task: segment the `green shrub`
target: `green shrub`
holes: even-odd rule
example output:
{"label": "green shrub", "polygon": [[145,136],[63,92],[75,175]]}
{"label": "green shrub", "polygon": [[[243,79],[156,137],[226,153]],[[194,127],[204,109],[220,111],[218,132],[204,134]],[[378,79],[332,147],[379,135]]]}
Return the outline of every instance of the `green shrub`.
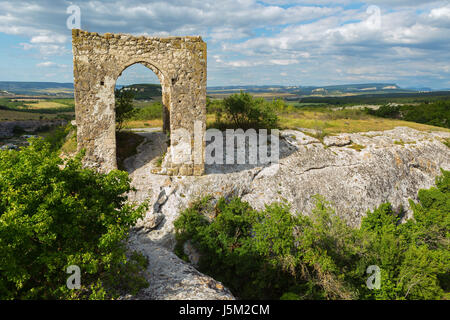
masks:
{"label": "green shrub", "polygon": [[450,264],[450,253],[448,249],[450,224],[450,172],[443,170],[443,176],[436,179],[437,186],[428,190],[420,190],[418,195],[419,203],[410,202],[415,218],[399,224],[399,216],[395,215],[390,204],[385,204],[369,213],[362,223],[361,229],[370,239],[368,246],[367,264],[378,265],[381,269],[381,289],[365,293],[367,298],[388,299],[441,299],[448,295],[450,284],[449,280]]}
{"label": "green shrub", "polygon": [[367,108],[365,109],[369,114],[374,115],[379,117],[390,118],[400,118],[401,114],[400,113],[400,107],[398,106],[384,105],[376,109],[371,109]]}
{"label": "green shrub", "polygon": [[[419,204],[410,203],[415,217],[402,224],[399,217],[388,203],[368,212],[359,229],[350,228],[321,196],[316,198],[316,206],[310,216],[293,215],[286,203],[274,203],[259,211],[252,209],[249,204],[237,198],[226,200],[222,197],[216,204],[213,198],[205,197],[181,213],[175,224],[177,242],[176,253],[186,259],[183,250],[184,243],[189,240],[200,252],[199,270],[226,284],[237,297],[246,299],[448,299],[450,266],[450,253],[448,249],[450,220],[450,172],[443,171],[443,176],[436,180],[436,188],[419,191]],[[368,276],[366,269],[373,264],[381,269],[381,289],[369,289],[366,284]]]}
{"label": "green shrub", "polygon": [[273,99],[271,103],[272,104],[275,111],[280,114],[286,114],[297,113],[297,108],[291,104],[287,104],[283,99]]}
{"label": "green shrub", "polygon": [[276,114],[274,104],[266,101],[262,98],[254,98],[249,93],[241,92],[238,94],[234,94],[224,99],[221,106],[217,103],[212,106],[210,102],[209,110],[214,109],[216,114],[216,122],[215,126],[220,129],[231,128],[238,129],[236,128],[247,129],[251,128],[258,129],[274,129],[278,127],[278,118]]}
{"label": "green shrub", "polygon": [[123,90],[115,89],[115,106],[116,128],[120,132],[123,128],[124,122],[131,117],[134,111],[133,107],[134,93],[130,90]]}
{"label": "green shrub", "polygon": [[162,118],[162,111],[163,107],[161,103],[159,102],[155,102],[140,108],[134,108],[133,113],[130,115],[129,120],[147,120],[158,119]]}
{"label": "green shrub", "polygon": [[[182,248],[185,241],[189,240],[201,251],[200,270],[225,283],[240,299],[274,299],[298,296],[311,299],[332,298],[346,298],[351,296],[335,272],[340,269],[335,265],[351,263],[352,256],[348,254],[352,248],[343,247],[333,248],[332,243],[346,241],[345,231],[352,235],[351,229],[342,222],[328,225],[329,221],[337,222],[339,218],[330,216],[330,208],[319,198],[313,218],[292,215],[289,211],[289,206],[283,203],[269,205],[262,211],[253,210],[247,203],[235,198],[228,201],[222,198],[213,206],[207,197],[182,213],[175,223],[177,241],[177,254],[183,256]],[[217,216],[211,223],[205,216]]]}
{"label": "green shrub", "polygon": [[406,106],[402,108],[404,115],[404,120],[427,124],[441,127],[450,128],[450,101],[438,101],[433,103],[427,104],[423,104],[416,106]]}
{"label": "green shrub", "polygon": [[[60,126],[52,128],[52,130],[45,136],[44,140],[50,144],[50,146],[51,150],[56,151],[61,149],[65,143],[67,138],[68,138],[69,133],[74,132],[75,132],[76,135],[76,127],[72,126],[70,123],[65,126]],[[76,141],[76,136],[75,139]]]}
{"label": "green shrub", "polygon": [[[127,203],[127,194],[131,189],[127,173],[116,170],[104,175],[82,167],[81,160],[82,154],[68,161],[64,168],[60,168],[62,161],[51,148],[49,143],[38,139],[31,139],[31,145],[18,151],[0,151],[0,299],[86,299],[113,298],[125,292],[134,292],[147,284],[138,273],[143,267],[143,261],[135,253],[127,261],[124,241],[127,237],[129,229],[144,212],[145,205],[135,207]],[[81,290],[69,290],[66,286],[66,281],[69,276],[65,271],[69,265],[78,265],[81,270]]]}
{"label": "green shrub", "polygon": [[446,100],[441,101],[437,101],[430,103],[423,103],[419,105],[390,106],[388,105],[381,106],[378,110],[365,109],[368,113],[376,116],[388,118],[402,119],[408,121],[443,127],[450,128],[450,101]]}

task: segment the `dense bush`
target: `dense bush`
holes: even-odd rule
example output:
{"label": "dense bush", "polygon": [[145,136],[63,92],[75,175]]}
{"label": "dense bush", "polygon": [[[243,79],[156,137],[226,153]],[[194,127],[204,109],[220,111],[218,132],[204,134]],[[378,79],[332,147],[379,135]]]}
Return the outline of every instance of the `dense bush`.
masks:
{"label": "dense bush", "polygon": [[449,91],[434,91],[430,92],[420,92],[398,93],[385,93],[363,94],[353,95],[320,97],[316,96],[307,96],[300,99],[299,102],[303,104],[309,104],[322,103],[333,105],[356,105],[373,104],[380,105],[392,103],[404,104],[419,103],[431,103],[436,101],[449,100],[450,96]]}
{"label": "dense bush", "polygon": [[[62,169],[62,161],[52,149],[49,143],[42,140],[32,139],[30,146],[19,151],[0,151],[0,299],[85,299],[112,298],[124,292],[131,292],[147,285],[139,273],[145,263],[145,258],[133,253],[130,259],[126,259],[124,241],[127,237],[129,229],[143,213],[145,204],[136,208],[126,202],[126,194],[130,189],[129,179],[126,172],[116,170],[108,174],[101,174],[81,167],[81,155],[69,160]],[[65,271],[69,265],[78,265],[81,270],[81,290],[69,290],[66,286],[66,281],[69,276]]]}
{"label": "dense bush", "polygon": [[224,99],[221,104],[217,103],[207,106],[209,110],[214,109],[216,116],[216,121],[215,126],[220,129],[231,128],[240,128],[245,130],[250,128],[259,129],[273,129],[278,127],[278,119],[274,105],[274,104],[266,101],[262,98],[255,98],[249,94],[241,91],[239,94],[234,94]]}
{"label": "dense bush", "polygon": [[384,105],[376,109],[371,109],[367,108],[365,109],[367,113],[380,117],[389,118],[400,118],[401,116],[400,111],[400,107],[398,106],[388,105]]}
{"label": "dense bush", "polygon": [[[440,299],[445,297],[449,289],[449,251],[450,173],[443,171],[443,177],[437,179],[437,187],[419,192],[419,204],[411,203],[415,218],[399,224],[399,216],[394,213],[390,204],[383,204],[372,212],[368,212],[359,229],[349,228],[324,199],[317,197],[317,205],[310,216],[292,215],[286,203],[268,205],[263,211],[253,210],[247,203],[235,198],[228,201],[222,198],[217,202],[208,197],[196,202],[182,213],[175,223],[177,242],[176,253],[186,259],[183,250],[184,243],[190,240],[200,253],[199,269],[224,283],[238,297],[248,299]],[[381,270],[381,288],[371,290],[365,285],[369,275],[365,272],[370,265],[377,265]]]}
{"label": "dense bush", "polygon": [[428,104],[422,104],[418,106],[414,106],[405,110],[404,111],[404,120],[427,124],[432,125],[443,127],[450,128],[450,101],[449,100],[445,101],[440,101]]}
{"label": "dense bush", "polygon": [[376,116],[388,118],[402,119],[408,121],[443,127],[450,128],[450,100],[438,101],[431,103],[425,103],[418,105],[392,106],[388,105],[381,106],[378,110],[366,110],[368,113]]}
{"label": "dense bush", "polygon": [[450,171],[442,171],[442,176],[436,179],[436,186],[427,190],[420,190],[418,194],[419,203],[410,202],[414,215],[414,219],[410,219],[405,223],[399,223],[398,217],[394,215],[391,207],[385,203],[363,220],[361,230],[369,235],[370,239],[368,250],[370,263],[377,264],[381,267],[381,288],[372,292],[371,296],[384,299],[430,299],[449,298],[450,282],[450,253],[449,248],[450,232]]}

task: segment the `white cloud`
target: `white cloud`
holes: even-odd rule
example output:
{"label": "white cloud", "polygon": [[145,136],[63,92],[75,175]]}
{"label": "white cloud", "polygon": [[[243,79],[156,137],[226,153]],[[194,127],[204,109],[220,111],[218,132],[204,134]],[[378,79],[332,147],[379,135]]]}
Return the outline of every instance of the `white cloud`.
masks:
{"label": "white cloud", "polygon": [[63,35],[53,34],[55,35],[50,35],[46,34],[48,35],[41,35],[35,36],[31,38],[30,42],[35,44],[38,43],[64,43],[67,41],[67,37]]}
{"label": "white cloud", "polygon": [[[432,77],[444,74],[448,77],[445,67],[450,59],[450,6],[449,1],[388,0],[373,0],[365,2],[346,0],[226,0],[218,2],[211,0],[162,0],[148,1],[142,0],[118,1],[81,0],[73,3],[81,7],[81,25],[83,29],[98,32],[117,32],[155,36],[184,35],[200,35],[208,42],[208,79],[220,79],[224,82],[237,77],[230,71],[245,67],[245,74],[240,75],[244,81],[271,79],[276,82],[283,73],[298,75],[316,81],[339,81],[347,79],[376,79],[384,77],[388,79],[418,75]],[[70,30],[66,29],[67,9],[71,1],[32,0],[0,1],[0,32],[22,36],[29,40],[20,43],[20,47],[39,57],[45,63],[54,60],[52,56],[64,56],[70,65]],[[375,20],[378,10],[366,11],[371,5],[379,5],[380,20]],[[139,73],[133,78],[138,79]]]}
{"label": "white cloud", "polygon": [[50,61],[47,61],[43,62],[36,64],[37,67],[42,68],[50,68],[54,67],[59,68],[68,68],[68,65],[62,64],[58,64],[54,62]]}
{"label": "white cloud", "polygon": [[19,43],[19,44],[23,49],[27,51],[32,49],[34,46],[28,43]]}
{"label": "white cloud", "polygon": [[219,63],[221,63],[225,65],[238,68],[243,67],[251,67],[265,65],[271,66],[269,65],[283,66],[295,64],[299,63],[299,61],[294,59],[280,59],[258,60],[236,60],[225,62],[221,60],[221,58],[216,56],[215,61]]}
{"label": "white cloud", "polygon": [[298,60],[290,59],[273,59],[268,61],[270,62],[268,63],[275,65],[286,65],[295,64],[299,62]]}
{"label": "white cloud", "polygon": [[47,61],[45,62],[39,63],[35,66],[40,67],[51,67],[57,65],[53,62]]}

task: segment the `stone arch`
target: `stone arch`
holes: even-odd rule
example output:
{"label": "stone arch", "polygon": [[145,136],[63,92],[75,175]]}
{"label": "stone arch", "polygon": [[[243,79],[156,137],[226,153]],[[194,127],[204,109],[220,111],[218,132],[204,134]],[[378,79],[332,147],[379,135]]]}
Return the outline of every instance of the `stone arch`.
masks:
{"label": "stone arch", "polygon": [[153,63],[136,58],[135,61],[131,61],[126,64],[120,72],[119,74],[114,76],[116,80],[120,77],[125,70],[135,64],[140,64],[151,70],[159,79],[162,91],[163,116],[163,132],[170,132],[170,105],[171,95],[170,90],[171,88],[169,82],[167,81],[168,77],[164,75],[163,71],[161,71],[161,67]]}
{"label": "stone arch", "polygon": [[[170,130],[170,146],[163,162],[161,173],[172,175],[201,175],[204,171],[204,152],[205,146],[204,137],[206,124],[206,43],[199,37],[175,37],[163,38],[136,36],[120,34],[98,34],[75,29],[72,33],[72,40],[74,60],[74,80],[78,149],[86,149],[84,164],[104,172],[117,168],[116,159],[114,94],[116,80],[125,69],[134,64],[140,63],[152,70],[160,80],[165,108],[163,120],[165,130]],[[181,140],[180,135],[189,135]]]}

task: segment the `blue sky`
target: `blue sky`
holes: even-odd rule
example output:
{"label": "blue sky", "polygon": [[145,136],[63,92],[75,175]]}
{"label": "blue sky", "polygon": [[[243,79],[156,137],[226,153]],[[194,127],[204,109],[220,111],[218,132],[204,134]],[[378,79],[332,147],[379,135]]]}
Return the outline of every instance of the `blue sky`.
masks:
{"label": "blue sky", "polygon": [[[65,12],[70,5],[78,5],[81,11],[81,28],[98,33],[112,32],[154,36],[185,35],[201,35],[208,45],[208,86],[225,85],[322,85],[376,82],[396,83],[404,87],[450,88],[450,1],[386,0],[359,1],[339,0],[332,1],[322,0],[236,0],[218,1],[214,0],[126,1],[92,1],[88,0],[72,1],[43,0],[39,1],[0,1],[0,81],[42,81],[73,82],[71,40],[71,33],[65,24],[69,14]],[[157,82],[157,77],[143,66],[131,66],[118,80],[118,84]]]}

